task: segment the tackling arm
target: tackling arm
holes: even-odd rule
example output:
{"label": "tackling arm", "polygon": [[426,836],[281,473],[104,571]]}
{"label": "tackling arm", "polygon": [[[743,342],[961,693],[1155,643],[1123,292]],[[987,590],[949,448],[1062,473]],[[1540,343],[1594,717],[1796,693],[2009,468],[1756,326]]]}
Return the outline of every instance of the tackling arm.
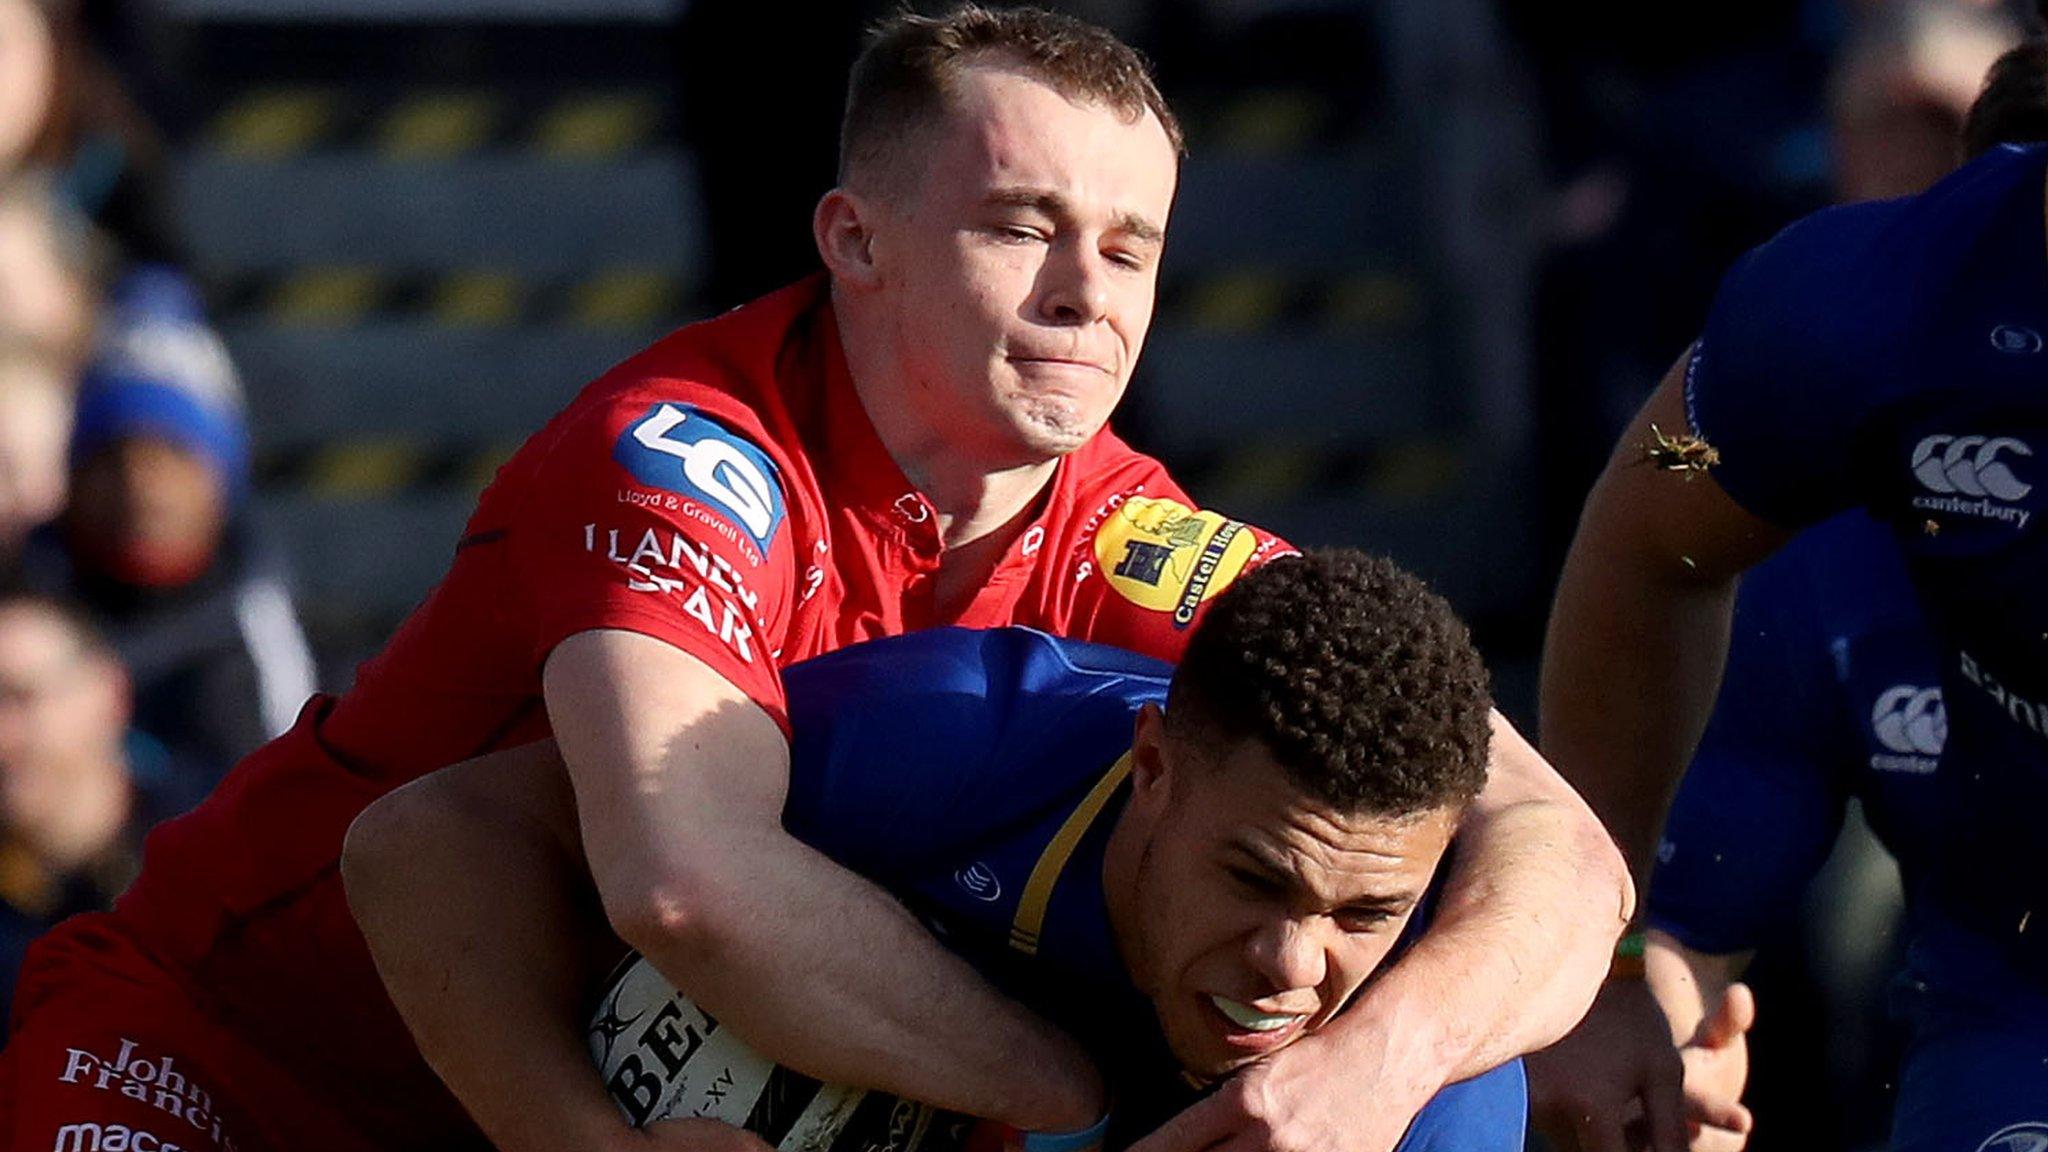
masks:
{"label": "tackling arm", "polygon": [[571,777],[589,865],[612,927],[671,981],[729,1025],[763,1056],[823,1080],[869,1086],[1029,1129],[1085,1129],[1102,1113],[1101,1085],[1083,1050],[1063,1033],[990,988],[970,967],[937,944],[895,899],[791,837],[780,824],[788,783],[788,749],[780,731],[742,692],[683,651],[638,634],[603,630],[571,637],[555,650],[544,671],[549,713]]}
{"label": "tackling arm", "polygon": [[535,1034],[577,1021],[591,977],[578,943],[610,939],[587,888],[566,882],[582,867],[574,833],[574,804],[555,748],[545,743],[496,753],[421,778],[373,803],[351,824],[341,865],[350,905],[387,989],[430,1066],[463,1101],[495,1147],[511,1152],[557,1148],[614,1149],[628,1133],[581,1043],[536,1043]]}
{"label": "tackling arm", "polygon": [[1433,1037],[1434,1059],[1447,1082],[1465,1079],[1559,1039],[1581,1018],[1607,972],[1615,941],[1634,912],[1635,896],[1626,865],[1592,811],[1511,725],[1495,713],[1489,782],[1459,828],[1458,847],[1436,916],[1412,950],[1368,989],[1356,1011],[1370,1016],[1386,1001],[1405,996],[1414,999],[1412,1026]]}
{"label": "tackling arm", "polygon": [[389,989],[430,1062],[501,1148],[560,1147],[564,1132],[596,1132],[588,1146],[607,1147],[631,1135],[594,1074],[579,1025],[594,971],[570,943],[609,926],[764,1056],[822,1079],[878,1088],[1028,1129],[1086,1128],[1102,1110],[1101,1087],[1083,1052],[1064,1034],[996,993],[938,944],[890,897],[787,835],[779,824],[789,756],[780,731],[745,695],[681,650],[637,634],[594,631],[564,641],[545,669],[551,716],[564,749],[493,754],[430,776],[371,806],[352,831],[344,866],[352,903]]}

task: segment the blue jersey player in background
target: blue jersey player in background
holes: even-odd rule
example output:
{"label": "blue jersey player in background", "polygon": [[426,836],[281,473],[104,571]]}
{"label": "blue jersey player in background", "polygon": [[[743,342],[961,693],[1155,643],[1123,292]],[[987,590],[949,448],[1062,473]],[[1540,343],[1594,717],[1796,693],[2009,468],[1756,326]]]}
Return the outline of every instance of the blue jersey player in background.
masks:
{"label": "blue jersey player in background", "polygon": [[[1402,940],[1486,771],[1488,694],[1484,669],[1448,605],[1390,563],[1352,551],[1278,561],[1242,578],[1211,607],[1176,673],[1143,657],[1021,629],[936,631],[858,645],[788,670],[793,762],[784,823],[799,839],[885,886],[965,960],[1090,1047],[1110,1084],[1114,1105],[1101,1132],[1016,1135],[1025,1150],[1123,1146],[1168,1121],[1199,1094],[1283,1045],[1311,1042]],[[346,868],[351,900],[388,986],[430,1061],[449,1049],[521,1052],[491,1021],[445,1011],[447,981],[489,981],[492,949],[570,946],[564,939],[508,939],[505,925],[569,922],[545,890],[487,868],[509,827],[478,809],[515,810],[520,789],[564,786],[550,755],[522,749],[462,764],[384,800],[352,830]],[[717,998],[745,990],[682,988],[684,1008],[656,1007],[655,1024],[634,1024],[617,986],[599,1013],[598,1055],[613,1093],[635,1120],[699,1115],[743,1125],[767,1146],[817,1146],[821,1094],[847,1101],[844,1090],[722,1054],[701,1067],[690,1058],[715,1046]],[[1470,1152],[1521,1148],[1526,1097],[1519,1063],[1443,1090],[1410,1127],[1402,1149]],[[957,1148],[956,1133],[884,1099],[859,1101],[830,1147]],[[591,1091],[600,1081],[586,1068],[564,1077],[563,1091]]]}
{"label": "blue jersey player in background", "polygon": [[[1792,919],[1842,827],[1848,801],[1857,798],[1873,833],[1898,862],[1907,898],[1906,934],[1914,943],[1894,997],[1911,1043],[1899,1076],[1892,1147],[1904,1150],[1975,1149],[1998,1132],[2011,1138],[2042,1118],[2048,1087],[2041,1040],[2048,1032],[2048,993],[1989,959],[1990,947],[1949,921],[1933,888],[1938,851],[1939,763],[1948,728],[1938,680],[1939,648],[1923,622],[1896,545],[1884,528],[1860,513],[1848,513],[1811,530],[1746,577],[1736,606],[1726,675],[1714,713],[1666,821],[1650,893],[1650,984],[1678,1036],[1692,1033],[1734,981],[1749,952]],[[1740,1091],[1740,1078],[1721,1077],[1718,1087]],[[1695,1067],[1710,1082],[1719,1068]]]}
{"label": "blue jersey player in background", "polygon": [[[1915,886],[1914,975],[1956,996],[2048,987],[2048,942],[2034,911],[2048,906],[2039,830],[2048,812],[2048,376],[2048,221],[2048,148],[1997,144],[1918,197],[1829,209],[1797,223],[1741,261],[1726,278],[1701,335],[1644,407],[1589,498],[1563,577],[1545,651],[1542,724],[1545,750],[1584,791],[1640,870],[1647,868],[1667,802],[1715,700],[1737,576],[1803,529],[1850,508],[1864,508],[1890,532],[1934,644],[1948,731],[1924,821],[1925,866]],[[1584,1055],[1584,1076],[1622,1085],[1651,1060],[1675,1060],[1661,1015],[1639,980],[1610,981],[1584,1024],[1560,1049]],[[1900,1117],[1899,1135],[1958,1151],[2048,1146],[2048,1103],[2007,1134],[1977,1131],[1965,1116]],[[2012,1057],[2048,1061],[2048,1033],[2014,1000]],[[1919,1068],[1943,1068],[1938,1026],[1921,1029]],[[1993,70],[1991,90],[2003,69],[2039,66],[2011,53]]]}

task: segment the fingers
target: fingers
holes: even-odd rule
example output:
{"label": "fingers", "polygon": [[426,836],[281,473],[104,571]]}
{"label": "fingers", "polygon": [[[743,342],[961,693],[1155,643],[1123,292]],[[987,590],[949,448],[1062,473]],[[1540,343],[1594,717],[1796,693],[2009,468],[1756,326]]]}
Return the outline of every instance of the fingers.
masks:
{"label": "fingers", "polygon": [[1712,1049],[1724,1048],[1747,1033],[1754,1025],[1756,1017],[1756,1005],[1753,993],[1747,985],[1735,982],[1725,990],[1719,1002],[1701,1023],[1693,1043],[1697,1046]]}
{"label": "fingers", "polygon": [[1688,1092],[1686,1098],[1686,1114],[1689,1121],[1702,1127],[1722,1129],[1745,1138],[1753,1129],[1753,1115],[1739,1100],[1701,1093]]}
{"label": "fingers", "polygon": [[1690,1147],[1692,1152],[1740,1152],[1746,1145],[1749,1134],[1748,1128],[1739,1131],[1709,1126],[1701,1128],[1693,1138]]}
{"label": "fingers", "polygon": [[1729,986],[1722,1001],[1728,1009],[1728,1014],[1737,1032],[1745,1034],[1755,1026],[1757,1015],[1756,999],[1751,988],[1746,983],[1736,983]]}

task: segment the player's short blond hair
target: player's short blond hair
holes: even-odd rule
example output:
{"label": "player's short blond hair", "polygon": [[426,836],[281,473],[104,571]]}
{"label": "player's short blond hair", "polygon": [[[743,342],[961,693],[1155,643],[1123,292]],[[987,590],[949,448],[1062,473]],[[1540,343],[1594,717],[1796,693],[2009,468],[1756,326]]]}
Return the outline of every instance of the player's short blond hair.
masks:
{"label": "player's short blond hair", "polygon": [[994,61],[1019,69],[1073,101],[1100,103],[1134,122],[1149,112],[1157,118],[1177,156],[1185,150],[1182,128],[1157,87],[1146,59],[1109,31],[1070,16],[1030,7],[994,9],[967,2],[933,18],[903,11],[877,24],[852,69],[841,126],[839,178],[843,184],[886,165],[901,154],[900,144],[946,109],[952,82],[966,67]]}

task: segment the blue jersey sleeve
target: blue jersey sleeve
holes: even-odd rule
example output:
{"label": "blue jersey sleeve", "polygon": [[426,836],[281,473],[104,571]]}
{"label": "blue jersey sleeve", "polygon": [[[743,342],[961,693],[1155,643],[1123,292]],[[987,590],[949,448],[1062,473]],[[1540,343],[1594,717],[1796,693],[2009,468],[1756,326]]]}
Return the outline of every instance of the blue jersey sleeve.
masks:
{"label": "blue jersey sleeve", "polygon": [[1667,819],[1651,886],[1649,922],[1695,950],[1719,954],[1750,950],[1769,926],[1792,916],[1808,882],[1826,858],[1841,826],[1858,744],[1841,700],[1829,636],[1820,619],[1818,598],[1826,593],[1808,565],[1810,545],[1803,540],[1750,574],[1739,594],[1727,670],[1711,721]]}
{"label": "blue jersey sleeve", "polygon": [[1721,459],[1711,475],[1748,511],[1785,527],[1799,527],[1863,502],[1856,452],[1868,411],[1881,395],[1876,378],[1893,359],[1884,344],[1898,327],[1886,321],[1906,304],[1892,289],[1902,278],[1875,274],[1879,237],[1897,209],[1889,203],[1829,209],[1799,222],[1740,260],[1725,278],[1685,370],[1685,403],[1692,429],[1716,448]]}
{"label": "blue jersey sleeve", "polygon": [[1527,1086],[1522,1062],[1517,1059],[1472,1079],[1446,1086],[1419,1112],[1395,1152],[1522,1152],[1527,1119]]}
{"label": "blue jersey sleeve", "polygon": [[1092,784],[1129,745],[1132,715],[1143,699],[1163,699],[1168,669],[1144,657],[1018,628],[990,630],[942,629],[858,644],[785,670],[792,730],[790,791],[783,814],[789,832],[851,869],[886,884],[915,876],[922,867],[990,839]]}

